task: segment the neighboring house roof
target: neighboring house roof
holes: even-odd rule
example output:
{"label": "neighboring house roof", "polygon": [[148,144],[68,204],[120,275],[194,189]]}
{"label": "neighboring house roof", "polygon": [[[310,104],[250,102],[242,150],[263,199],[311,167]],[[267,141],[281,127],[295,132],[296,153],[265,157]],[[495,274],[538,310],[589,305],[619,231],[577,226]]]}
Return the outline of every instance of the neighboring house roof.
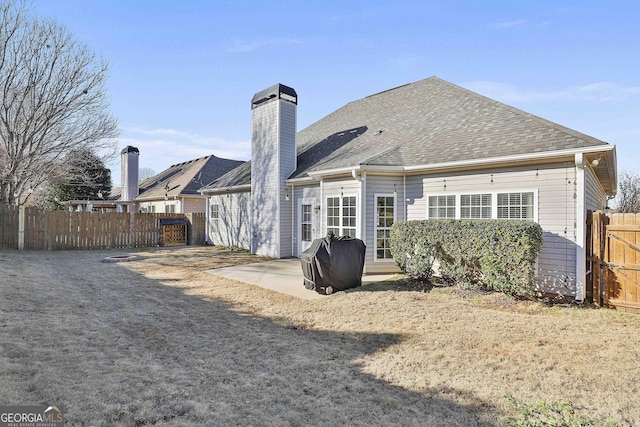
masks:
{"label": "neighboring house roof", "polygon": [[[212,181],[243,164],[243,161],[232,160],[219,158],[213,155],[204,157],[173,165],[162,172],[141,182],[139,186],[139,195],[133,200],[138,201],[162,199],[167,195],[169,197],[200,196],[199,190],[207,183]],[[119,198],[119,189],[116,195]]]}
{"label": "neighboring house roof", "polygon": [[251,161],[246,161],[235,169],[223,175],[209,184],[203,189],[216,188],[235,188],[239,187],[250,186],[251,182]]}
{"label": "neighboring house roof", "polygon": [[[297,169],[289,178],[305,178],[316,172],[368,165],[386,167],[406,167],[522,155],[608,145],[607,143],[478,94],[435,77],[426,79],[382,92],[351,102],[301,131],[297,133]],[[209,189],[250,185],[250,167],[245,162],[243,174],[234,170],[205,188]]]}

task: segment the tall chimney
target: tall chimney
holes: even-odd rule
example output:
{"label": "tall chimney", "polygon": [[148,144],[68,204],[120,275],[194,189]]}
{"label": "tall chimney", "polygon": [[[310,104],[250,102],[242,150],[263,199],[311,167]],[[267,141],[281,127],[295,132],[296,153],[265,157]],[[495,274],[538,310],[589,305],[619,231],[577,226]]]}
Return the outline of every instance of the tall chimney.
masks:
{"label": "tall chimney", "polygon": [[291,202],[287,202],[285,180],[296,170],[296,125],[297,95],[294,89],[281,84],[277,84],[253,95],[252,104],[252,152],[251,175],[251,247],[252,253],[278,258],[292,256]]}
{"label": "tall chimney", "polygon": [[121,151],[121,182],[122,190],[121,197],[122,201],[131,201],[139,194],[138,179],[138,171],[139,151],[136,147],[128,146]]}

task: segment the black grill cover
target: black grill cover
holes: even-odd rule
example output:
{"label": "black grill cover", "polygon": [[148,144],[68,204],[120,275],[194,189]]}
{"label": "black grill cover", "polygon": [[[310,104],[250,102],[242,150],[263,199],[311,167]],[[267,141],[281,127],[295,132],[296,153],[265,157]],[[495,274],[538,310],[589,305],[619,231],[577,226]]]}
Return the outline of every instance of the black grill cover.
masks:
{"label": "black grill cover", "polygon": [[336,237],[330,232],[327,237],[314,240],[309,248],[302,253],[300,257],[302,270],[304,275],[304,285],[307,289],[314,290],[321,294],[330,293],[336,290],[344,290],[356,287],[361,285],[365,257],[366,247],[362,240],[346,236],[342,237]]}

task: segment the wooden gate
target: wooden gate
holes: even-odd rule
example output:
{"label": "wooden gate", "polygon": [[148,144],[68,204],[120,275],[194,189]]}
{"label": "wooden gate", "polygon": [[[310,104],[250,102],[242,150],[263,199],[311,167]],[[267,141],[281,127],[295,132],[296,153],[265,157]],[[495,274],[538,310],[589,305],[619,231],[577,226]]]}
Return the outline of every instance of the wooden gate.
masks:
{"label": "wooden gate", "polygon": [[596,211],[588,215],[587,256],[587,272],[588,296],[590,292],[595,304],[629,312],[640,313],[640,214],[612,214]]}

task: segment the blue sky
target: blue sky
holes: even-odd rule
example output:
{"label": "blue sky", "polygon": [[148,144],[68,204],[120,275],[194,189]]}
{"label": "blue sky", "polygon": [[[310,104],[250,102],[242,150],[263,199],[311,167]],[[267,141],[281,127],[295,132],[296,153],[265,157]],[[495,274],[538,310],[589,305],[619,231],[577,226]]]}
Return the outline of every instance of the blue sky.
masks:
{"label": "blue sky", "polygon": [[[279,82],[295,88],[299,96],[298,123],[299,131],[352,100],[434,75],[492,98],[616,145],[619,170],[640,172],[640,1],[404,1],[344,1],[84,0],[32,0],[31,7],[36,15],[55,19],[111,64],[109,86],[112,111],[121,126],[120,149],[129,144],[140,148],[140,165],[159,172],[171,165],[210,154],[242,160],[250,158],[250,100],[254,93]],[[120,185],[119,159],[107,165],[112,169],[114,185]]]}

